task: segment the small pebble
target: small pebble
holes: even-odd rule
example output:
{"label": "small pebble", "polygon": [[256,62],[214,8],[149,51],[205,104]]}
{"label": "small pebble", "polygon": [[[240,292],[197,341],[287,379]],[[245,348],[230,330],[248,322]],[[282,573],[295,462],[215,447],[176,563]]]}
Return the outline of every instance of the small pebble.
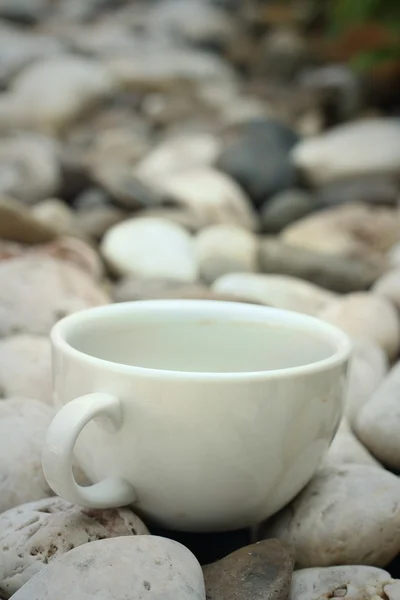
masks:
{"label": "small pebble", "polygon": [[258,269],[258,245],[257,238],[249,231],[236,226],[226,225],[217,225],[203,229],[198,235],[195,240],[195,248],[201,277],[208,283],[214,282],[217,278],[231,272],[235,273],[256,272]]}
{"label": "small pebble", "polygon": [[135,172],[138,177],[151,184],[158,181],[162,181],[165,177],[178,172],[201,167],[211,166],[217,157],[219,151],[220,145],[218,138],[208,133],[198,133],[190,135],[176,135],[168,137],[163,140],[147,155],[136,165]]}
{"label": "small pebble", "polygon": [[[108,96],[115,88],[116,83],[112,75],[103,65],[91,59],[65,54],[39,61],[25,68],[14,80],[11,87],[12,99],[19,113],[21,122],[30,127],[34,127],[46,132],[56,132],[71,123],[85,111],[98,101]],[[31,102],[34,96],[36,102]]]}
{"label": "small pebble", "polygon": [[23,203],[13,198],[0,197],[0,237],[4,239],[20,243],[29,244],[36,244],[48,242],[56,237],[57,233],[55,228],[50,224],[44,223],[33,215]]}
{"label": "small pebble", "polygon": [[399,239],[400,233],[400,212],[389,207],[380,207],[357,203],[338,206],[314,213],[288,226],[282,233],[283,239],[286,243],[316,251],[337,255],[348,258],[358,258],[363,260],[376,261],[380,258],[381,264],[383,259],[382,254],[386,254]]}
{"label": "small pebble", "polygon": [[376,174],[381,175],[397,175],[400,167],[400,126],[397,118],[371,118],[338,126],[321,135],[311,139],[301,141],[294,149],[292,155],[294,163],[308,178],[312,183],[319,185],[348,177]]}
{"label": "small pebble", "polygon": [[373,175],[364,174],[363,176],[347,178],[342,181],[333,182],[318,189],[316,201],[320,207],[328,207],[342,204],[357,203],[364,202],[362,203],[391,206],[396,206],[398,201],[400,192],[399,187],[395,179],[387,176]]}
{"label": "small pebble", "polygon": [[277,233],[293,222],[299,220],[315,210],[318,206],[315,199],[311,194],[299,189],[294,188],[280,192],[265,202],[261,208],[261,218],[264,231],[270,233]]}
{"label": "small pebble", "polygon": [[114,226],[107,232],[102,241],[101,248],[104,258],[116,273],[120,275],[133,275],[145,278],[163,277],[191,282],[196,280],[198,273],[194,245],[190,236],[184,229],[176,224],[165,219],[150,218],[144,219],[130,219]]}
{"label": "small pebble", "polygon": [[360,259],[332,255],[285,243],[283,240],[266,237],[261,240],[259,254],[261,269],[267,273],[283,274],[301,278],[336,292],[345,293],[368,289],[378,278],[383,271],[379,265]]}
{"label": "small pebble", "polygon": [[61,185],[61,168],[59,158],[59,146],[55,139],[38,133],[26,133],[7,137],[0,140],[0,194],[18,199],[27,204],[32,204],[53,196],[57,193]]}
{"label": "small pebble", "polygon": [[237,131],[230,136],[222,150],[217,162],[218,168],[227,173],[243,187],[256,205],[262,204],[266,199],[283,190],[292,188],[296,181],[295,169],[288,155],[298,139],[294,131],[276,120],[259,118],[242,124]]}
{"label": "small pebble", "polygon": [[215,224],[231,224],[240,226],[254,231],[257,227],[257,218],[248,198],[236,182],[225,174],[209,168],[197,168],[174,173],[164,178],[158,186],[162,193],[178,205],[191,210],[201,221],[204,227]]}

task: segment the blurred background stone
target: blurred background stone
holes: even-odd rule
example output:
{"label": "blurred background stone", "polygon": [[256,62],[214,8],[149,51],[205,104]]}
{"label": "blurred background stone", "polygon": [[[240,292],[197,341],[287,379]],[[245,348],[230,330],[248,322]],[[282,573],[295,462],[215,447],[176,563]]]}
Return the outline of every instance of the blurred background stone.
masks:
{"label": "blurred background stone", "polygon": [[[290,591],[291,566],[284,550],[272,561],[257,559],[257,531],[197,534],[162,531],[160,535],[181,541],[217,574],[228,563],[227,574],[214,578],[212,592],[252,600],[256,589],[267,600],[302,600],[312,585],[316,594],[396,598],[400,568],[397,544],[399,448],[396,376],[400,349],[400,89],[399,10],[392,0],[368,2],[291,0],[0,0],[0,446],[0,506],[25,515],[19,504],[51,495],[40,468],[40,451],[51,412],[49,329],[61,318],[81,309],[108,303],[163,298],[239,301],[293,310],[327,320],[351,335],[353,346],[344,418],[325,460],[325,475],[320,475],[278,517],[274,534],[294,542],[298,565],[314,567],[310,572],[296,571]],[[17,560],[19,573],[30,579],[29,565],[36,559],[25,549]],[[14,536],[31,535],[36,523],[27,524],[16,533],[16,520],[9,521]],[[0,543],[0,564],[15,565]],[[386,571],[362,571],[361,564],[386,567]],[[121,579],[121,599],[133,592]],[[0,599],[10,596],[0,581]],[[79,482],[90,483],[74,466]],[[333,572],[317,566],[334,562]],[[239,549],[239,562],[227,556]],[[266,573],[266,563],[278,570]]]}

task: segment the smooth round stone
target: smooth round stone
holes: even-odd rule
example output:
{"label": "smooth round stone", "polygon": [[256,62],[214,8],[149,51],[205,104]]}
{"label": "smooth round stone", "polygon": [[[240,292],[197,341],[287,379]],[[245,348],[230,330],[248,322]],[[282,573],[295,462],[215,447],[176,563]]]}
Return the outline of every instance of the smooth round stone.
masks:
{"label": "smooth round stone", "polygon": [[99,540],[123,536],[142,535],[149,533],[143,522],[131,511],[123,508],[119,509],[102,510],[86,509],[69,503],[58,497],[54,497],[18,506],[0,514],[0,549],[3,559],[0,564],[0,590],[8,598],[46,566],[76,547]]}
{"label": "smooth round stone", "polygon": [[115,284],[112,293],[114,301],[121,302],[156,299],[192,299],[242,302],[248,302],[248,299],[240,298],[234,295],[218,293],[199,283],[187,283],[177,280],[158,278],[145,279],[132,277],[128,277]]}
{"label": "smooth round stone", "polygon": [[285,243],[279,239],[270,237],[261,239],[259,255],[261,270],[268,273],[283,274],[301,278],[336,292],[345,293],[368,289],[378,278],[382,272],[382,268],[376,264],[355,258],[346,258],[315,251]]}
{"label": "smooth round stone", "polygon": [[[91,140],[90,145],[83,148],[84,161],[91,177],[112,194],[116,201],[126,206],[136,208],[143,195],[146,199],[150,195],[148,190],[142,190],[138,184],[135,172],[136,165],[150,149],[150,133],[147,123],[138,117],[132,116],[131,112],[127,114],[122,110],[112,106],[99,113],[94,123],[89,123],[83,130]],[[133,190],[129,190],[129,184],[132,185]]]}
{"label": "smooth round stone", "polygon": [[390,270],[384,274],[377,280],[372,288],[372,292],[377,295],[390,301],[395,305],[398,310],[400,310],[400,266],[394,269]]}
{"label": "smooth round stone", "polygon": [[79,192],[74,198],[73,205],[75,210],[79,212],[89,211],[89,210],[100,207],[111,206],[110,199],[106,192],[98,187],[92,186],[85,189]]}
{"label": "smooth round stone", "polygon": [[295,170],[289,158],[289,153],[298,140],[297,134],[277,120],[258,118],[241,125],[238,129],[226,142],[217,161],[217,167],[235,179],[247,192],[256,205],[260,205],[268,198],[281,191],[292,187],[296,179]]}
{"label": "smooth round stone", "polygon": [[347,420],[343,419],[333,441],[323,462],[323,466],[340,466],[346,464],[361,464],[379,467],[380,464],[359,441],[352,431]]}
{"label": "smooth round stone", "polygon": [[357,239],[348,229],[336,223],[334,217],[330,218],[327,210],[322,213],[317,213],[294,222],[282,231],[281,238],[286,244],[296,247],[303,248],[310,251],[347,258],[361,258],[368,255],[365,251],[364,244]]}
{"label": "smooth round stone", "polygon": [[48,404],[52,403],[51,349],[48,337],[26,334],[23,334],[0,339],[0,397],[7,398],[15,396],[35,398]]}
{"label": "smooth round stone", "polygon": [[151,217],[152,218],[159,218],[166,219],[173,222],[187,230],[190,233],[196,233],[204,228],[203,220],[201,216],[187,207],[179,206],[162,206],[158,207],[150,208],[135,213],[134,217],[139,219]]}
{"label": "smooth round stone", "polygon": [[122,221],[126,218],[126,212],[117,207],[104,205],[106,206],[94,206],[90,208],[78,210],[76,215],[79,222],[79,227],[83,234],[99,242],[107,231],[112,227]]}
{"label": "smooth round stone", "polygon": [[0,513],[24,503],[54,495],[52,491],[45,480],[41,464],[41,452],[46,433],[53,416],[53,410],[42,402],[37,400],[22,398],[14,398],[0,401]]}
{"label": "smooth round stone", "polygon": [[329,207],[342,204],[357,203],[361,202],[367,204],[378,205],[397,206],[399,191],[399,186],[395,179],[387,176],[365,174],[364,176],[358,177],[353,177],[340,181],[333,182],[320,187],[317,193],[316,200],[321,207]]}
{"label": "smooth round stone", "polygon": [[400,441],[398,433],[400,425],[400,404],[398,391],[400,383],[400,364],[398,361],[376,390],[370,399],[361,409],[356,420],[357,434],[366,447],[383,463],[396,470],[400,469]]}
{"label": "smooth round stone", "polygon": [[31,251],[41,255],[48,256],[68,262],[79,267],[81,270],[92,278],[100,281],[104,273],[104,267],[101,258],[96,249],[84,241],[75,237],[63,236],[56,239],[55,241],[44,246],[36,247]]}
{"label": "smooth round stone", "polygon": [[202,230],[197,236],[195,240],[195,248],[201,277],[208,283],[212,283],[219,277],[228,273],[237,273],[256,272],[258,269],[258,239],[249,231],[239,227],[230,225],[216,225]]}
{"label": "smooth round stone", "polygon": [[64,20],[68,22],[70,21],[87,23],[89,21],[91,26],[100,11],[105,8],[112,7],[112,1],[106,0],[88,0],[84,3],[81,3],[80,0],[69,0],[56,3],[53,10],[57,11],[56,13],[57,17],[63,22]]}
{"label": "smooth round stone", "polygon": [[388,372],[389,366],[387,355],[376,343],[366,340],[360,340],[352,339],[353,347],[351,361],[348,376],[348,384],[345,411],[346,416],[353,430],[357,432],[357,418],[362,408],[370,399],[381,383]]}
{"label": "smooth round stone", "polygon": [[242,273],[225,275],[216,280],[212,287],[214,291],[239,297],[278,308],[296,311],[311,315],[315,315],[319,313],[335,299],[335,294],[305,281],[296,278],[283,275],[275,275]]}
{"label": "smooth round stone", "polygon": [[400,319],[394,306],[389,300],[367,292],[357,292],[337,299],[320,312],[319,317],[337,326],[351,336],[357,338],[370,340],[380,346],[386,353],[389,359],[396,358],[400,348]]}
{"label": "smooth round stone", "polygon": [[190,551],[180,544],[169,539],[146,535],[115,538],[92,542],[78,547],[53,562],[27,583],[13,596],[13,600],[55,600],[87,599],[106,600],[125,600],[130,597],[139,600],[206,600],[204,582],[201,567]]}
{"label": "smooth round stone", "polygon": [[138,45],[135,50],[137,60],[133,61],[130,55],[118,55],[112,56],[106,61],[106,65],[121,88],[142,93],[157,92],[165,92],[184,83],[193,85],[205,81],[222,81],[233,78],[233,73],[229,65],[216,55],[183,46],[177,46],[161,38],[150,37],[145,42]]}
{"label": "smooth round stone", "polygon": [[[95,103],[110,94],[115,88],[115,82],[109,71],[101,64],[91,59],[65,54],[37,62],[23,70],[13,81],[11,91],[15,105],[19,112],[22,123],[31,126],[37,127],[44,131],[56,131],[66,126],[79,117],[86,110]],[[36,102],[31,102],[34,97]]]}
{"label": "smooth round stone", "polygon": [[[293,573],[291,588],[288,600],[319,600],[327,598],[344,598],[348,600],[379,600],[385,597],[386,589],[396,582],[388,572],[378,568],[360,565],[346,565],[342,566],[302,569]],[[386,596],[390,600],[396,600],[390,596]]]}
{"label": "smooth round stone", "polygon": [[116,225],[108,230],[101,243],[101,250],[105,259],[114,271],[120,275],[133,275],[145,278],[162,277],[191,282],[197,280],[197,267],[193,242],[190,236],[183,228],[172,222],[165,219],[148,218],[130,219]]}
{"label": "smooth round stone", "polygon": [[26,133],[3,138],[0,143],[0,194],[9,195],[28,204],[32,204],[56,194],[61,184],[61,171],[58,156],[58,144],[52,139],[40,134]]}
{"label": "smooth round stone", "polygon": [[278,26],[265,35],[258,51],[259,56],[256,63],[258,67],[257,71],[264,74],[264,77],[279,80],[277,81],[284,82],[292,81],[306,62],[308,51],[306,41],[303,35],[294,28],[289,26]]}
{"label": "smooth round stone", "polygon": [[366,174],[392,175],[396,176],[400,168],[400,121],[395,118],[372,118],[358,121],[338,126],[319,136],[301,141],[293,150],[292,157],[295,166],[301,170],[314,185],[320,185],[353,176],[362,176]]}
{"label": "smooth round stone", "polygon": [[31,213],[37,222],[41,224],[60,235],[76,235],[77,237],[81,237],[80,225],[77,220],[75,214],[67,204],[58,198],[49,198],[38,203],[31,209]]}
{"label": "smooth round stone", "polygon": [[290,224],[304,217],[317,208],[315,198],[310,194],[300,189],[293,188],[280,192],[265,202],[261,207],[261,219],[264,232],[277,233]]}
{"label": "smooth round stone", "polygon": [[29,244],[38,244],[47,242],[55,238],[56,234],[55,228],[51,225],[43,223],[34,216],[23,203],[14,198],[0,197],[0,237],[4,239],[20,243]]}
{"label": "smooth round stone", "polygon": [[264,537],[275,537],[291,543],[295,547],[296,563],[300,568],[346,564],[385,566],[397,555],[400,549],[400,540],[394,533],[400,526],[400,506],[398,500],[400,492],[400,481],[395,475],[381,468],[365,465],[354,464],[337,467],[328,467],[320,469],[303,491],[282,511],[265,525]]}
{"label": "smooth round stone", "polygon": [[136,177],[132,172],[132,166],[109,164],[102,164],[100,168],[94,170],[93,175],[95,180],[107,193],[114,202],[123,208],[133,210],[154,206],[160,206],[163,201],[162,196],[154,189]]}
{"label": "smooth round stone", "polygon": [[[223,126],[228,128],[235,127],[254,118],[265,118],[273,112],[271,108],[267,103],[264,98],[260,98],[246,94],[245,90],[241,90],[237,80],[227,80],[216,82],[204,82],[199,86],[197,91],[200,102],[205,105],[207,110],[218,116],[218,121]],[[220,153],[220,145],[218,155]]]}
{"label": "smooth round stone", "polygon": [[167,0],[162,3],[154,5],[149,14],[149,21],[151,29],[156,34],[169,36],[173,39],[180,39],[197,46],[216,47],[223,47],[232,38],[234,31],[233,26],[228,13],[209,3],[205,3],[201,0]]}
{"label": "smooth round stone", "polygon": [[191,210],[201,220],[203,227],[214,224],[234,224],[252,230],[258,229],[258,221],[255,213],[247,197],[238,184],[226,175],[210,168],[196,168],[172,174],[164,178],[162,182],[157,183],[160,190],[173,201],[182,206]]}
{"label": "smooth round stone", "polygon": [[190,134],[173,135],[166,138],[153,148],[150,153],[143,158],[135,167],[135,173],[141,179],[151,184],[158,181],[171,174],[186,170],[209,166],[213,164],[217,157],[220,149],[220,140],[212,134],[205,132],[194,133]]}
{"label": "smooth round stone", "polygon": [[[63,51],[63,44],[59,41],[52,37],[47,35],[42,35],[37,32],[26,31],[6,24],[3,21],[0,26],[0,83],[5,84],[23,68],[35,60],[39,60],[59,53]],[[0,3],[1,8],[2,2]]]}
{"label": "smooth round stone", "polygon": [[374,258],[378,254],[387,252],[399,240],[400,230],[400,212],[388,207],[376,207],[364,204],[351,204],[334,207],[312,214],[288,226],[282,233],[283,240],[287,243],[317,251],[353,258],[360,258],[366,260],[370,257]]}
{"label": "smooth round stone", "polygon": [[325,117],[323,113],[322,108],[316,106],[314,107],[310,107],[309,110],[305,110],[302,114],[300,114],[296,120],[295,125],[296,132],[303,138],[313,137],[321,133],[325,126]]}
{"label": "smooth round stone", "polygon": [[227,600],[231,599],[240,600],[286,600],[288,596],[294,563],[293,549],[279,540],[265,540],[242,548],[220,560],[203,568],[206,587],[206,600]]}
{"label": "smooth round stone", "polygon": [[48,334],[53,325],[62,317],[82,309],[109,303],[109,297],[94,280],[80,268],[64,260],[56,259],[48,256],[30,253],[10,260],[0,261],[0,336],[22,333]]}
{"label": "smooth round stone", "polygon": [[274,113],[272,109],[264,99],[237,94],[237,95],[230,98],[228,103],[220,106],[220,117],[223,124],[227,127],[236,127],[248,122],[250,120],[256,118],[266,118]]}
{"label": "smooth round stone", "polygon": [[[125,12],[121,5],[117,8],[111,0],[88,0],[82,5],[76,0],[68,0],[58,3],[54,8],[53,17],[62,21],[62,29],[63,37],[78,54],[103,57],[119,53],[131,53],[135,48],[141,36],[132,35],[132,31],[130,27],[130,17],[134,16],[128,8]],[[115,13],[104,14],[103,9],[118,8]],[[142,23],[143,13],[137,15]]]}

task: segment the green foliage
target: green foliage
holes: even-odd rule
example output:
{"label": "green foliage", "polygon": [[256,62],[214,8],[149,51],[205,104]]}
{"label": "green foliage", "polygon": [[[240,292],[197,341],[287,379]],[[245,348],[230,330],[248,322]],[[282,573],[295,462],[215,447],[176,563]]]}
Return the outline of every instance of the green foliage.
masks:
{"label": "green foliage", "polygon": [[360,23],[370,19],[372,14],[374,14],[376,10],[376,5],[382,1],[380,0],[338,0],[333,3],[331,14],[331,27],[334,32],[338,33]]}
{"label": "green foliage", "polygon": [[400,0],[331,0],[331,7],[329,19],[329,29],[331,34],[338,36],[364,26],[376,25],[388,32],[388,41],[380,47],[373,50],[367,49],[356,54],[351,62],[355,69],[364,71],[372,69],[388,62],[396,61],[400,62]]}
{"label": "green foliage", "polygon": [[332,0],[331,19],[330,17],[332,29],[339,32],[364,23],[374,21],[397,30],[399,34],[400,18],[400,4],[398,0]]}

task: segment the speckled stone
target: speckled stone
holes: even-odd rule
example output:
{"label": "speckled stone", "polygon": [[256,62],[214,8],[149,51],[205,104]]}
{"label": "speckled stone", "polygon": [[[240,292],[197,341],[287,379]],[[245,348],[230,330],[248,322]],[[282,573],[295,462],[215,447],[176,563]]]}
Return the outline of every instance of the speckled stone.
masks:
{"label": "speckled stone", "polygon": [[141,520],[132,512],[127,509],[96,510],[79,507],[69,503],[58,497],[54,497],[21,505],[0,514],[0,551],[2,558],[0,565],[0,594],[8,598],[47,565],[76,547],[98,540],[115,537],[147,534],[148,530]]}

